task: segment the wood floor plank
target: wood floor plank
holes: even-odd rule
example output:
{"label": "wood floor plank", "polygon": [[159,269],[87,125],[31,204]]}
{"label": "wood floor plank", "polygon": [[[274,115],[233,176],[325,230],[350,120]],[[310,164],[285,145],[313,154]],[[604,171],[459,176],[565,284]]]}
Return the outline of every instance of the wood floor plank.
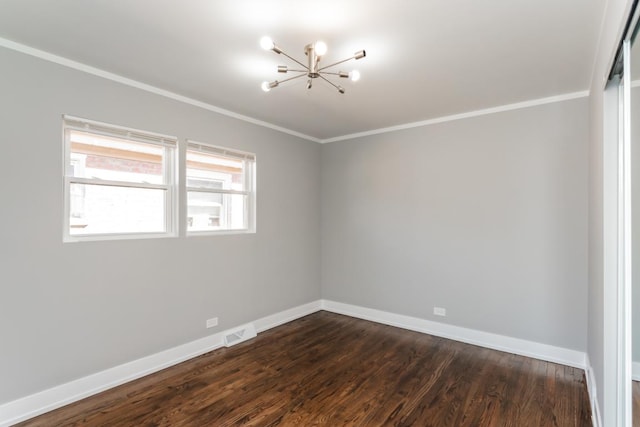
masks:
{"label": "wood floor plank", "polygon": [[326,312],[318,312],[260,334],[257,338],[230,348],[220,349],[25,422],[21,426],[287,426],[519,426],[591,426],[590,410],[583,370],[500,352]]}

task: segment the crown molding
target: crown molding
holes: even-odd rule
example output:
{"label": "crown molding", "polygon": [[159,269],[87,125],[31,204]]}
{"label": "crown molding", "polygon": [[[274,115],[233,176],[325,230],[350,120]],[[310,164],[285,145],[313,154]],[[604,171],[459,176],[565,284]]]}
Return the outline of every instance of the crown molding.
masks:
{"label": "crown molding", "polygon": [[0,46],[25,54],[83,72],[90,74],[161,96],[239,120],[311,141],[316,142],[321,142],[320,139],[286,128],[247,116],[201,101],[132,79],[63,57],[3,38],[0,38]]}
{"label": "crown molding", "polygon": [[320,140],[321,143],[328,143],[353,139],[397,131],[415,128],[480,116],[509,111],[521,109],[547,104],[587,97],[589,96],[589,91],[575,92],[521,102],[483,109],[457,114],[430,119],[366,131]]}

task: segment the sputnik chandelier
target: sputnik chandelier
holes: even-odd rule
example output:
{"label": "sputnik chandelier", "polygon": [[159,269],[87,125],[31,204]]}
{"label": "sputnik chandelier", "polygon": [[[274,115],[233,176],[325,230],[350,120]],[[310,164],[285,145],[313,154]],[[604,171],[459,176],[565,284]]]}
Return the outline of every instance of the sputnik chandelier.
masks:
{"label": "sputnik chandelier", "polygon": [[284,65],[278,65],[277,72],[285,74],[289,72],[301,74],[278,81],[268,82],[266,81],[262,83],[262,89],[267,92],[284,82],[300,78],[306,76],[308,77],[307,85],[307,89],[312,89],[313,79],[320,78],[328,83],[337,89],[339,93],[344,94],[346,90],[341,86],[336,84],[329,80],[326,76],[337,76],[341,78],[349,78],[353,81],[359,80],[360,74],[356,69],[349,73],[341,71],[335,72],[325,70],[353,59],[358,60],[366,56],[365,50],[358,51],[352,57],[324,66],[320,67],[320,61],[326,53],[328,47],[324,42],[320,41],[306,45],[304,49],[307,60],[307,65],[290,56],[276,45],[271,38],[264,36],[260,42],[261,46],[266,50],[271,50],[278,54],[282,54],[294,62],[302,67],[302,69],[291,69]]}

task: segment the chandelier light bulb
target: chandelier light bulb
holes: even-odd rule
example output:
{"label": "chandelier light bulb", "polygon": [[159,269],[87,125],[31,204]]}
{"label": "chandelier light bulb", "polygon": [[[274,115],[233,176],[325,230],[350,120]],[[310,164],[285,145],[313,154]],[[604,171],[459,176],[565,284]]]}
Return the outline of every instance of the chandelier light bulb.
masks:
{"label": "chandelier light bulb", "polygon": [[264,81],[261,86],[262,90],[265,92],[269,92],[271,90],[269,82],[265,81]]}
{"label": "chandelier light bulb", "polygon": [[318,56],[323,56],[327,51],[327,44],[322,41],[317,41],[315,44],[315,51]]}
{"label": "chandelier light bulb", "polygon": [[366,57],[366,51],[364,50],[363,50],[356,52],[354,55],[354,59],[358,60],[359,59]]}
{"label": "chandelier light bulb", "polygon": [[359,80],[361,76],[360,72],[357,70],[353,70],[352,72],[351,70],[350,77],[351,81],[353,81],[355,82]]}
{"label": "chandelier light bulb", "polygon": [[275,45],[273,41],[270,37],[266,36],[265,36],[261,38],[260,43],[261,47],[265,50],[269,50],[273,49]]}

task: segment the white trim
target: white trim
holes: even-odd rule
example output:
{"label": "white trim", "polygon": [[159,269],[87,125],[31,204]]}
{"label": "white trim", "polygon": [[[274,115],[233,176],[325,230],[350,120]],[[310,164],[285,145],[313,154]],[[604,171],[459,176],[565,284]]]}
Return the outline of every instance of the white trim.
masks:
{"label": "white trim", "polygon": [[200,108],[256,125],[318,143],[328,143],[352,139],[441,123],[530,107],[585,97],[589,97],[589,91],[582,91],[564,94],[494,107],[414,122],[388,127],[323,139],[315,137],[234,112],[226,109],[154,86],[94,67],[0,37],[0,46],[47,61],[113,81]]}
{"label": "white trim", "polygon": [[94,134],[99,134],[108,137],[122,139],[156,145],[174,147],[178,144],[178,137],[164,134],[107,123],[64,114],[63,119],[65,129],[73,129],[82,132],[86,132]]}
{"label": "white trim", "polygon": [[602,422],[597,396],[597,392],[595,376],[587,353],[586,358],[586,364],[585,373],[586,383],[590,401],[592,413],[592,419],[593,427],[602,427]]}
{"label": "white trim", "polygon": [[[587,386],[591,397],[594,420],[599,418],[593,373],[586,354],[581,352],[515,338],[449,325],[431,321],[328,300],[318,300],[263,317],[253,322],[258,333],[265,331],[313,313],[322,310],[455,340],[497,350],[503,351],[587,370]],[[223,332],[218,333],[78,379],[19,399],[0,405],[0,427],[6,427],[144,376],[224,346],[224,335],[235,328],[231,328]]]}
{"label": "white trim", "polygon": [[196,140],[186,139],[187,151],[191,150],[192,151],[201,152],[236,160],[246,160],[256,162],[256,154],[252,152],[244,151],[207,143],[195,141]]}
{"label": "white trim", "polygon": [[482,116],[490,114],[503,112],[570,100],[588,97],[590,91],[575,92],[510,104],[446,116],[414,122],[382,128],[350,134],[331,138],[323,139],[319,142],[324,143],[328,143],[352,139],[391,132],[432,125],[441,123]]}
{"label": "white trim", "polygon": [[[124,181],[106,180],[91,178],[87,178],[70,176],[66,176],[66,184],[80,184],[84,185],[107,186],[113,187],[136,188],[141,189],[162,190],[169,191],[171,186],[170,184],[154,184],[143,182]],[[217,192],[222,192],[222,190],[218,190]]]}
{"label": "white trim", "polygon": [[618,367],[619,363],[618,340],[618,171],[619,164],[618,157],[620,123],[619,116],[619,91],[618,84],[612,81],[603,92],[603,125],[602,164],[602,212],[602,227],[601,231],[603,260],[602,267],[603,310],[602,339],[602,361],[600,377],[603,383],[599,385],[599,392],[598,396],[603,425],[623,427],[618,409],[619,383]]}
{"label": "white trim", "polygon": [[0,46],[70,68],[100,77],[171,99],[191,105],[226,116],[304,139],[315,142],[320,142],[320,139],[286,128],[247,116],[191,98],[154,86],[113,73],[53,54],[0,37]]}
{"label": "white trim", "polygon": [[636,361],[632,362],[632,380],[635,381],[640,381],[640,362],[634,362]]}
{"label": "white trim", "polygon": [[267,330],[281,325],[316,312],[322,310],[322,300],[317,300],[312,302],[289,309],[259,319],[254,322],[258,333],[263,332]]}
{"label": "white trim", "polygon": [[520,339],[446,324],[409,316],[327,300],[322,300],[322,309],[332,312],[423,333],[497,350],[516,354],[583,369],[586,367],[586,354],[583,352]]}
{"label": "white trim", "polygon": [[[632,377],[631,334],[631,302],[632,268],[631,235],[632,231],[631,220],[631,119],[631,81],[630,72],[625,72],[623,78],[621,104],[622,110],[621,137],[619,141],[619,148],[618,215],[619,243],[618,252],[619,263],[618,278],[618,406],[619,425],[632,426],[632,406],[631,383],[628,379]],[[627,38],[623,44],[624,71],[631,70],[631,41]],[[638,19],[635,13],[633,19]],[[630,27],[635,29],[635,24]]]}

